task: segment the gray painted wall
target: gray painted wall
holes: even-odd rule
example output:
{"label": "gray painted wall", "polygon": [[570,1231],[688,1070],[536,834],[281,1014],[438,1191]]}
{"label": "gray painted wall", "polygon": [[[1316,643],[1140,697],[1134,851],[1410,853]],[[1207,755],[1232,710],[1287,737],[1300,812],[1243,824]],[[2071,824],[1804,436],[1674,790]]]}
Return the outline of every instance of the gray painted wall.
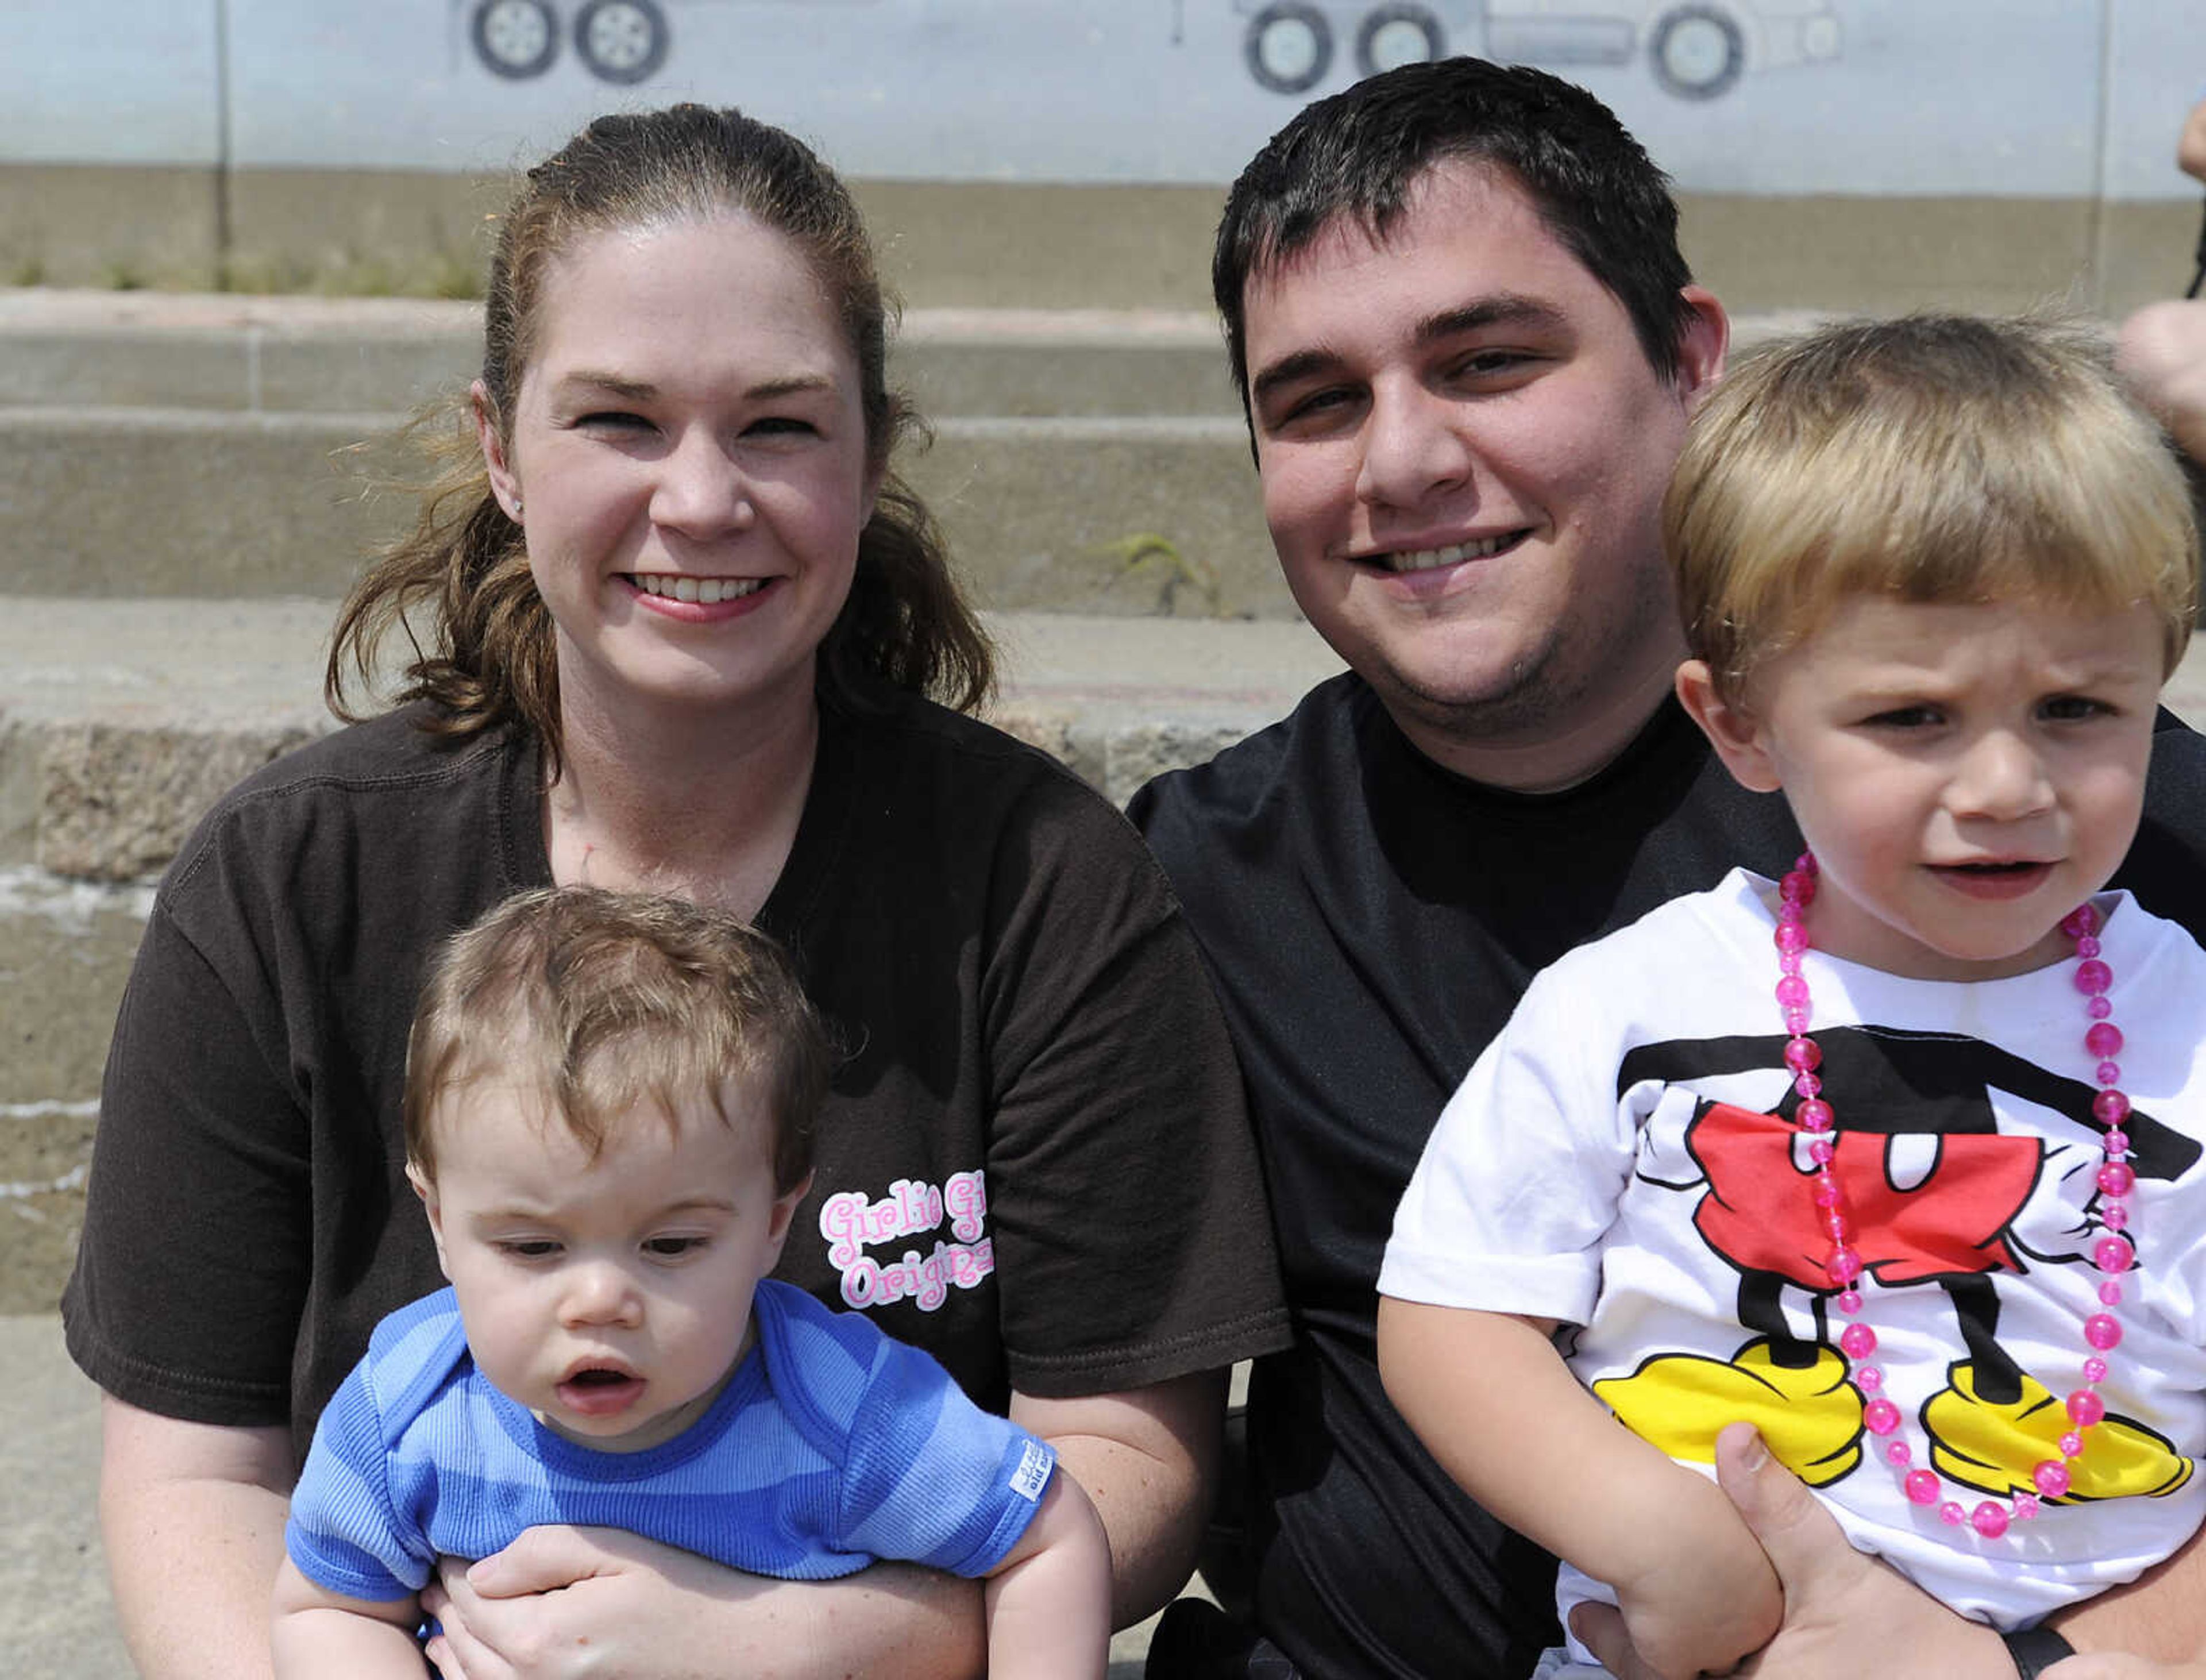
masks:
{"label": "gray painted wall", "polygon": [[[1549,64],[1609,100],[1688,191],[2162,199],[2186,194],[2168,158],[2183,110],[2206,89],[2206,0],[1434,0],[1385,6],[1366,0],[96,0],[75,6],[4,0],[9,51],[0,66],[0,161],[489,172],[549,146],[599,109],[688,97],[738,103],[812,137],[850,175],[886,179],[1223,183],[1301,100],[1347,84],[1359,60],[1423,52],[1425,41]],[[1359,56],[1358,36],[1379,12],[1394,15]]]}
{"label": "gray painted wall", "polygon": [[2183,114],[2206,90],[2206,0],[0,0],[0,282],[447,291],[473,284],[504,177],[601,110],[691,98],[740,104],[811,139],[859,185],[891,274],[913,304],[1206,307],[1205,249],[1223,185],[1303,100],[1345,86],[1363,65],[1445,49],[1539,63],[1584,83],[1613,105],[1680,184],[1689,257],[1742,308],[1891,309],[1929,302],[2001,309],[2054,298],[2110,314],[2181,287],[2197,231],[2197,191],[2171,160]]}

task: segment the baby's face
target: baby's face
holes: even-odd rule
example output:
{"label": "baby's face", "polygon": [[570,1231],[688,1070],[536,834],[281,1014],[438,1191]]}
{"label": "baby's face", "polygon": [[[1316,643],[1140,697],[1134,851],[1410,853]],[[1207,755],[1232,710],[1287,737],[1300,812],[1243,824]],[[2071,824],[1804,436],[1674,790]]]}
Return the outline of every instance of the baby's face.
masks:
{"label": "baby's face", "polygon": [[730,1121],[702,1096],[671,1117],[653,1110],[615,1117],[594,1159],[528,1087],[476,1080],[446,1093],[432,1116],[438,1160],[434,1182],[417,1181],[477,1364],[492,1383],[560,1435],[600,1450],[639,1451],[676,1435],[710,1405],[749,1343],[752,1295],[778,1259],[801,1190],[775,1194],[760,1092],[739,1081],[723,1093]]}
{"label": "baby's face", "polygon": [[1755,671],[1744,698],[1762,782],[1782,789],[1822,869],[1809,927],[1818,948],[1889,972],[1923,978],[1973,980],[2026,971],[2066,954],[2059,921],[2107,882],[2127,851],[2139,819],[2163,658],[2161,621],[2147,605],[2102,615],[2042,605],[1929,605],[1863,596],[1845,600],[1815,633]]}

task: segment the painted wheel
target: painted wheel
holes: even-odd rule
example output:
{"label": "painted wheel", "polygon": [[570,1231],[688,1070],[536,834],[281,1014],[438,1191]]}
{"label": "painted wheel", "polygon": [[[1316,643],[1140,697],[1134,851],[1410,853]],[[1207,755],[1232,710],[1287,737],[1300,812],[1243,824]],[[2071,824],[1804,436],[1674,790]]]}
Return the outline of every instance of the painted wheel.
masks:
{"label": "painted wheel", "polygon": [[610,83],[631,84],[644,80],[659,70],[667,57],[671,38],[665,15],[653,0],[588,0],[576,13],[574,33],[575,51],[593,74]]}
{"label": "painted wheel", "polygon": [[1745,44],[1738,25],[1728,13],[1709,5],[1684,5],[1666,13],[1655,24],[1649,51],[1655,79],[1666,90],[1680,98],[1699,100],[1713,99],[1729,90],[1739,79],[1744,66]]}
{"label": "painted wheel", "polygon": [[510,79],[528,79],[541,74],[553,62],[558,45],[557,16],[546,0],[483,0],[473,9],[469,33],[479,59],[492,74]]}
{"label": "painted wheel", "polygon": [[1367,77],[1404,64],[1434,62],[1446,56],[1446,39],[1440,22],[1428,9],[1420,4],[1394,3],[1377,6],[1365,17],[1357,32],[1355,57],[1361,74]]}
{"label": "painted wheel", "polygon": [[1332,31],[1322,12],[1303,0],[1275,0],[1253,15],[1244,41],[1244,57],[1251,74],[1260,86],[1278,93],[1300,93],[1317,84],[1329,69],[1334,49]]}

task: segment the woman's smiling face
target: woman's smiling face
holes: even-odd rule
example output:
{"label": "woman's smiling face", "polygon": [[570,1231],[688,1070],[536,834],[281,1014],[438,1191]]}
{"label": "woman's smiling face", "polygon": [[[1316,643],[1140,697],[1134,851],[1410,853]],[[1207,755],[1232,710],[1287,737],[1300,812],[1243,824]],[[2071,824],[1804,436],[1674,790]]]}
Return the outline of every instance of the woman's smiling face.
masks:
{"label": "woman's smiling face", "polygon": [[845,601],[880,474],[866,438],[857,363],[830,297],[799,247],[745,215],[586,234],[546,267],[533,329],[534,354],[522,377],[509,429],[501,437],[478,392],[478,427],[498,499],[522,519],[533,576],[555,623],[563,709],[618,715],[657,706],[742,713],[809,696],[815,652]]}

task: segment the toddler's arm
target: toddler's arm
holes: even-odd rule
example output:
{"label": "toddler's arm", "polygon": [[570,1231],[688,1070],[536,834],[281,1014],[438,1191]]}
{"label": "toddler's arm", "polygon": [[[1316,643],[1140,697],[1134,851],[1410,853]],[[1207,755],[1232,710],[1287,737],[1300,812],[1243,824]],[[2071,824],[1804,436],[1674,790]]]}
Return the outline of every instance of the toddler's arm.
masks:
{"label": "toddler's arm", "polygon": [[1552,1323],[1501,1314],[1416,1303],[1381,1296],[1378,1318],[1379,1365],[1389,1397],[1434,1457],[1464,1490],[1501,1521],[1614,1589],[1635,1649],[1654,1671],[1669,1680],[1727,1672],[1774,1634],[1782,1617],[1782,1595],[1774,1571],[1738,1514],[1712,1482],[1671,1460],[1615,1420],[1578,1382],[1552,1343]]}
{"label": "toddler's arm", "polygon": [[325,1590],[305,1576],[287,1556],[280,1567],[274,1593],[272,1641],[276,1680],[327,1680],[327,1677],[343,1676],[349,1680],[421,1680],[426,1664],[414,1633],[421,1618],[416,1595],[387,1602],[350,1599]]}
{"label": "toddler's arm", "polygon": [[1109,1546],[1101,1522],[1086,1493],[1060,1467],[1052,1476],[1035,1515],[1019,1540],[986,1581],[985,1597],[987,1620],[988,1675],[993,1680],[1104,1680],[1108,1662],[1112,1569]]}

